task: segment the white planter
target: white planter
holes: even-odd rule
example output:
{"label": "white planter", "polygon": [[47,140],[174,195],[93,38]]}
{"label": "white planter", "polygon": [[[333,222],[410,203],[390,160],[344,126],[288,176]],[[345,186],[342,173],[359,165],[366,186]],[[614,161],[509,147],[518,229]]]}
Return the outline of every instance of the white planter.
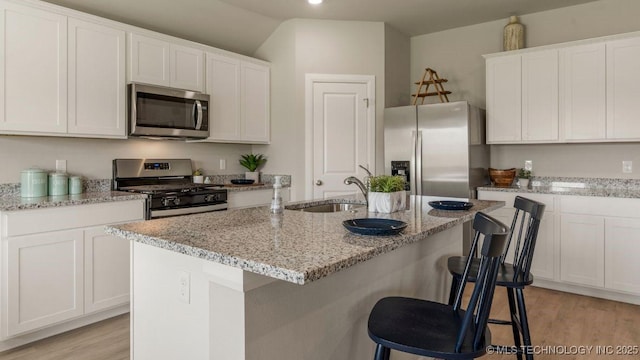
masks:
{"label": "white planter", "polygon": [[519,187],[522,188],[528,188],[529,182],[530,179],[519,178],[518,181]]}
{"label": "white planter", "polygon": [[406,209],[406,191],[400,191],[396,192],[389,193],[371,192],[368,193],[368,212],[389,213],[404,210]]}
{"label": "white planter", "polygon": [[194,175],[193,178],[193,183],[203,183],[204,181],[204,176],[200,175]]}
{"label": "white planter", "polygon": [[254,172],[245,172],[245,179],[251,179],[255,181],[255,183],[259,183],[260,177],[260,172],[256,171]]}

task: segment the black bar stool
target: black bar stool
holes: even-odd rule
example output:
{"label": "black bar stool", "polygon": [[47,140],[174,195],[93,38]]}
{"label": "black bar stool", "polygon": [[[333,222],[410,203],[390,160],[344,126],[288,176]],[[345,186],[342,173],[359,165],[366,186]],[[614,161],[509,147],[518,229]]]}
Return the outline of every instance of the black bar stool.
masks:
{"label": "black bar stool", "polygon": [[[505,287],[507,292],[511,321],[489,319],[489,323],[512,326],[514,343],[518,350],[517,358],[521,360],[523,351],[522,344],[526,349],[530,349],[532,345],[523,291],[526,286],[533,283],[533,276],[530,272],[537,237],[540,224],[545,208],[545,204],[516,195],[514,203],[515,213],[512,222],[505,252],[501,257],[497,275],[496,286]],[[454,305],[457,298],[460,298],[462,289],[459,285],[464,273],[468,272],[470,276],[468,281],[475,282],[475,276],[478,272],[480,259],[471,256],[476,253],[478,244],[478,236],[473,239],[469,257],[458,256],[448,258],[448,268],[453,277],[450,293],[449,304]],[[507,251],[516,232],[517,233],[515,245],[513,263],[505,263]],[[527,360],[533,359],[533,354],[525,351]]]}
{"label": "black bar stool", "polygon": [[[476,237],[483,236],[484,240],[478,270],[475,275],[476,284],[468,304],[466,312],[460,308],[461,299],[455,299],[456,306],[418,299],[401,297],[387,297],[379,300],[371,311],[368,322],[368,332],[371,339],[377,343],[374,360],[388,360],[392,349],[407,353],[444,359],[471,359],[484,355],[487,347],[490,343],[491,335],[487,325],[501,256],[507,244],[508,227],[497,220],[480,212],[475,215],[473,226],[476,231]],[[462,294],[468,277],[466,272],[461,278],[465,280],[460,285]]]}

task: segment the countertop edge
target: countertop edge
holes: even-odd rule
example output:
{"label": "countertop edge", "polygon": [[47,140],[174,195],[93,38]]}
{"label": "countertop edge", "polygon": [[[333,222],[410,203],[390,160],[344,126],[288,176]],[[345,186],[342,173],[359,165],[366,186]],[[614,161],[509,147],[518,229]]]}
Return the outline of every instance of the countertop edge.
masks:
{"label": "countertop edge", "polygon": [[128,192],[112,191],[106,192],[88,192],[75,195],[52,196],[35,198],[7,197],[6,198],[0,197],[0,211],[16,211],[40,209],[92,204],[113,202],[135,200],[143,200],[148,197],[143,194],[137,194]]}
{"label": "countertop edge", "polygon": [[640,199],[640,189],[614,188],[579,188],[565,187],[543,186],[536,186],[529,188],[521,188],[516,186],[506,187],[485,186],[477,188],[477,191],[506,192],[517,193],[548,194],[548,195],[597,197],[617,198]]}

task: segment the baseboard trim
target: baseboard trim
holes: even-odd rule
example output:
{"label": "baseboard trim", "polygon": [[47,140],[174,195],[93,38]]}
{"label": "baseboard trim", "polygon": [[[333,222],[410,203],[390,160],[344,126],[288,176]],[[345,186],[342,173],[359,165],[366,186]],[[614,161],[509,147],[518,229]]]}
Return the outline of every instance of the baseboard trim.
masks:
{"label": "baseboard trim", "polygon": [[532,285],[537,287],[566,292],[605,299],[633,304],[640,305],[640,296],[636,295],[622,293],[614,291],[580,286],[540,279],[535,279]]}

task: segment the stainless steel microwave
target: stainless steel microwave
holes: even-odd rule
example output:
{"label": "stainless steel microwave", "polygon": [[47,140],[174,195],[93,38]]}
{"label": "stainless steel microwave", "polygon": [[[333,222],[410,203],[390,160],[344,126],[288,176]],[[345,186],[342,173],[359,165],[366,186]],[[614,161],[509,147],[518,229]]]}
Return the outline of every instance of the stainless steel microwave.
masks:
{"label": "stainless steel microwave", "polygon": [[209,137],[209,95],[197,92],[143,84],[131,83],[128,88],[129,100],[129,116],[130,136],[176,139],[204,139]]}

